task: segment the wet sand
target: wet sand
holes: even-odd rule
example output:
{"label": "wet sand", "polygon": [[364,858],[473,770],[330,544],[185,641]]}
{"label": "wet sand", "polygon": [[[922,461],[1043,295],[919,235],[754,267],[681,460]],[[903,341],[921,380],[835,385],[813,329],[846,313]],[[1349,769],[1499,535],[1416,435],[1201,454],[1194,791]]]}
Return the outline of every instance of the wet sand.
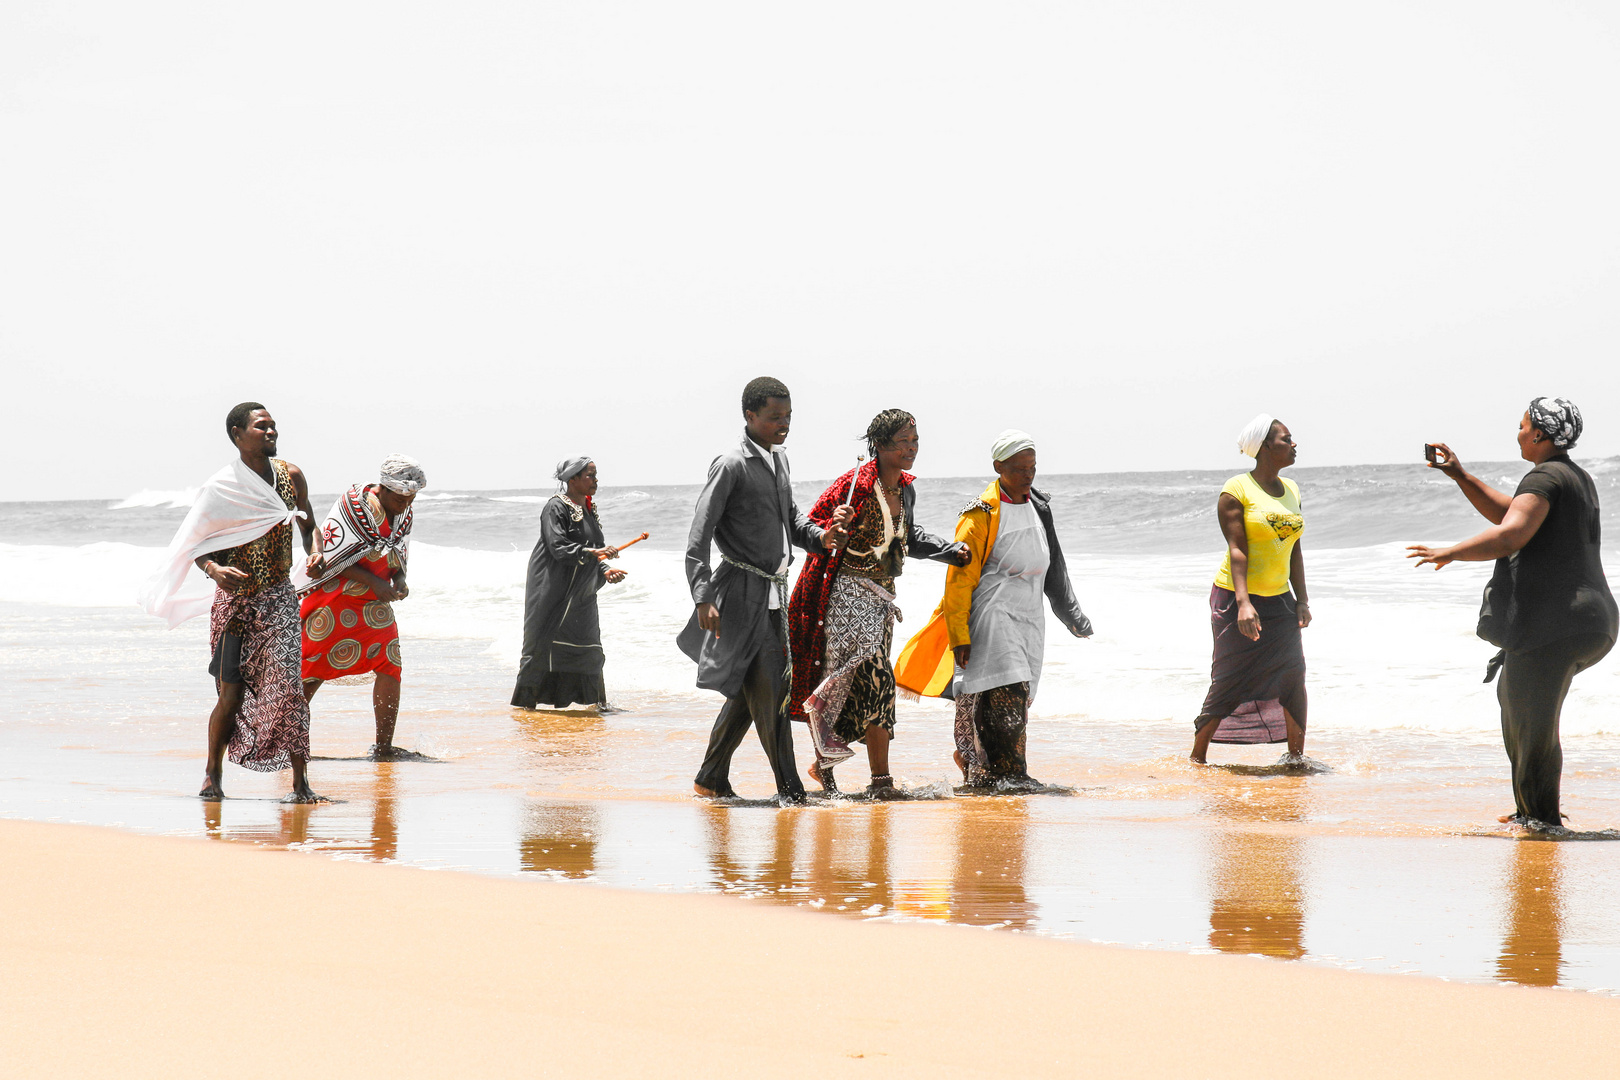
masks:
{"label": "wet sand", "polygon": [[9,1077],[147,1077],[215,1071],[234,1076],[706,1076],[751,1073],[790,1076],[961,1076],[1008,1072],[1131,1077],[1363,1076],[1512,1077],[1532,1066],[1551,1075],[1605,1075],[1620,1034],[1620,1004],[1588,995],[1346,973],[1244,957],[1172,955],[946,927],[876,925],[706,896],[659,896],[541,881],[519,882],[302,857],[294,853],[86,828],[0,821],[6,917],[0,921],[0,1058]]}
{"label": "wet sand", "polygon": [[[1272,772],[1279,747],[1217,748],[1214,759],[1234,767],[1195,768],[1184,760],[1189,733],[1171,721],[1131,724],[1038,716],[1031,729],[1030,758],[1036,776],[1077,789],[1070,797],[951,798],[949,706],[902,703],[894,772],[922,799],[899,804],[835,803],[790,810],[703,804],[687,795],[713,712],[688,692],[616,694],[628,711],[608,716],[517,712],[487,699],[508,680],[502,663],[473,642],[414,640],[399,742],[442,760],[382,764],[357,759],[371,742],[368,687],[329,685],[315,701],[313,783],[336,802],[306,808],[280,804],[288,779],[227,768],[225,804],[197,801],[208,690],[198,626],[165,633],[129,612],[65,612],[15,606],[1,612],[4,723],[0,725],[0,817],[93,824],[512,878],[555,878],[658,893],[714,892],[851,920],[924,921],[1176,952],[1229,952],[1292,959],[1309,966],[1569,988],[1614,996],[1620,987],[1620,844],[1523,842],[1494,820],[1507,805],[1506,760],[1490,736],[1406,731],[1312,731],[1308,751],[1332,770],[1307,777]],[[1582,829],[1620,823],[1620,738],[1591,734],[1566,741],[1565,807]],[[745,795],[769,794],[768,770],[752,736],[739,751],[733,779]],[[858,786],[866,770],[857,760],[840,771],[844,787]]]}

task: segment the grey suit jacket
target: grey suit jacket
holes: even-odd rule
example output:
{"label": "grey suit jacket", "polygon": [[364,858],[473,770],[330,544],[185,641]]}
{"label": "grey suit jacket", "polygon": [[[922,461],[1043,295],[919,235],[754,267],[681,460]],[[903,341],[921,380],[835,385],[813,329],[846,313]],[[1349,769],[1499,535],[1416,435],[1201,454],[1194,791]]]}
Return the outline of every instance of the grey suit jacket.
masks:
{"label": "grey suit jacket", "polygon": [[[795,505],[785,457],[778,471],[749,448],[746,433],[737,447],[717,457],[710,466],[707,482],[697,500],[686,553],[686,570],[695,612],[676,640],[681,650],[698,664],[697,687],[736,696],[763,634],[775,634],[767,619],[769,597],[775,586],[763,578],[722,561],[717,568],[711,568],[711,543],[724,555],[774,575],[784,557],[784,526],[794,545],[810,550],[822,550],[823,529],[810,522]],[[721,632],[719,638],[698,626],[695,604],[714,603],[720,612]]]}

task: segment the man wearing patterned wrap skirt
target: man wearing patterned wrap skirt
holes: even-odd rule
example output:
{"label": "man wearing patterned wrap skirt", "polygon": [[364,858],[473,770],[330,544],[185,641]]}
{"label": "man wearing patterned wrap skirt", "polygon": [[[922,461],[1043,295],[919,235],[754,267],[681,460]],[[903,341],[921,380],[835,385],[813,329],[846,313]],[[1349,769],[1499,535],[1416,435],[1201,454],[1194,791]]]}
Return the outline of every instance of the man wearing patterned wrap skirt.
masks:
{"label": "man wearing patterned wrap skirt", "polygon": [[376,761],[418,759],[422,756],[393,745],[400,701],[401,659],[398,628],[392,605],[410,595],[406,575],[414,497],[425,485],[425,473],[414,459],[393,454],[381,466],[379,483],[353,486],[337,500],[322,527],[322,553],[326,560],[324,575],[300,587],[303,649],[302,674],[305,700],[311,700],[324,681],[372,674],[375,740],[367,755]]}
{"label": "man wearing patterned wrap skirt", "polygon": [[[288,576],[292,562],[292,526],[286,520],[243,544],[196,557],[195,563],[217,587],[210,617],[212,659],[209,670],[215,677],[219,696],[209,721],[207,770],[201,798],[222,800],[223,758],[228,747],[231,761],[256,771],[294,770],[290,802],[320,801],[307,783],[306,766],[309,755],[309,712],[299,680],[300,638],[297,600]],[[319,552],[311,553],[314,529],[306,478],[296,466],[276,458],[278,433],[274,420],[262,405],[249,401],[234,408],[227,417],[227,433],[248,471],[268,485],[289,511],[296,510],[309,573],[318,573],[323,565]]]}

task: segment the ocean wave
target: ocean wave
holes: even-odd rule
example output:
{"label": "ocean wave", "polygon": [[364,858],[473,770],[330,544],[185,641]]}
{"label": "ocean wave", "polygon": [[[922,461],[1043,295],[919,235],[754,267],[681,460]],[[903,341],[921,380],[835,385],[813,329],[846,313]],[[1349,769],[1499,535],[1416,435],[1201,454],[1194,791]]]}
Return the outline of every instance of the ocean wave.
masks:
{"label": "ocean wave", "polygon": [[502,496],[492,497],[490,501],[497,502],[532,504],[543,504],[551,499],[552,495],[516,495],[514,496]]}
{"label": "ocean wave", "polygon": [[[1492,568],[1487,564],[1450,566],[1441,574],[1414,574],[1398,542],[1369,547],[1312,550],[1308,558],[1316,620],[1306,634],[1312,727],[1348,733],[1407,729],[1487,735],[1498,726],[1494,687],[1480,682],[1491,648],[1473,636],[1480,593]],[[1081,642],[1048,617],[1044,671],[1033,710],[1041,722],[1183,724],[1188,729],[1207,688],[1210,644],[1207,598],[1217,559],[1214,555],[1104,555],[1076,553],[1069,561],[1076,591],[1097,628],[1095,637]],[[465,641],[514,670],[521,647],[527,552],[485,550],[417,542],[411,547],[411,596],[395,609],[405,638]],[[600,593],[601,624],[612,686],[638,692],[691,694],[694,669],[673,643],[693,609],[681,552],[637,547],[618,562],[631,576]],[[44,609],[130,609],[141,584],[162,560],[163,548],[116,542],[81,545],[0,545],[0,624],[17,634]],[[1612,659],[1577,678],[1561,722],[1566,736],[1613,729],[1620,707],[1620,662]],[[937,563],[910,560],[896,590],[905,619],[896,629],[895,648],[926,622],[941,597],[945,570]],[[70,629],[61,643],[63,657],[94,651],[105,622],[85,610],[82,635]]]}
{"label": "ocean wave", "polygon": [[200,487],[189,487],[183,490],[165,490],[143,489],[108,507],[113,510],[143,508],[188,508],[194,503]]}

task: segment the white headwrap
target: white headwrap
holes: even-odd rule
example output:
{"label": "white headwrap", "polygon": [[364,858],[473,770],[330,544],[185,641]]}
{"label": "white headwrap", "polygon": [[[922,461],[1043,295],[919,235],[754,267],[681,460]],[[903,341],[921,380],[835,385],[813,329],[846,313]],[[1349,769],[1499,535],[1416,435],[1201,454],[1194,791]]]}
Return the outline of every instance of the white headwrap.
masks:
{"label": "white headwrap", "polygon": [[1265,442],[1275,421],[1275,417],[1269,414],[1262,413],[1255,416],[1240,432],[1237,439],[1237,446],[1241,453],[1252,458],[1257,457],[1259,451]]}
{"label": "white headwrap", "polygon": [[401,495],[412,495],[427,486],[425,472],[416,460],[400,454],[392,454],[382,463],[380,473],[380,483],[382,487]]}
{"label": "white headwrap", "polygon": [[992,456],[994,461],[999,462],[1004,461],[1018,453],[1036,447],[1032,437],[1024,431],[1016,429],[1007,429],[997,436],[992,445]]}

